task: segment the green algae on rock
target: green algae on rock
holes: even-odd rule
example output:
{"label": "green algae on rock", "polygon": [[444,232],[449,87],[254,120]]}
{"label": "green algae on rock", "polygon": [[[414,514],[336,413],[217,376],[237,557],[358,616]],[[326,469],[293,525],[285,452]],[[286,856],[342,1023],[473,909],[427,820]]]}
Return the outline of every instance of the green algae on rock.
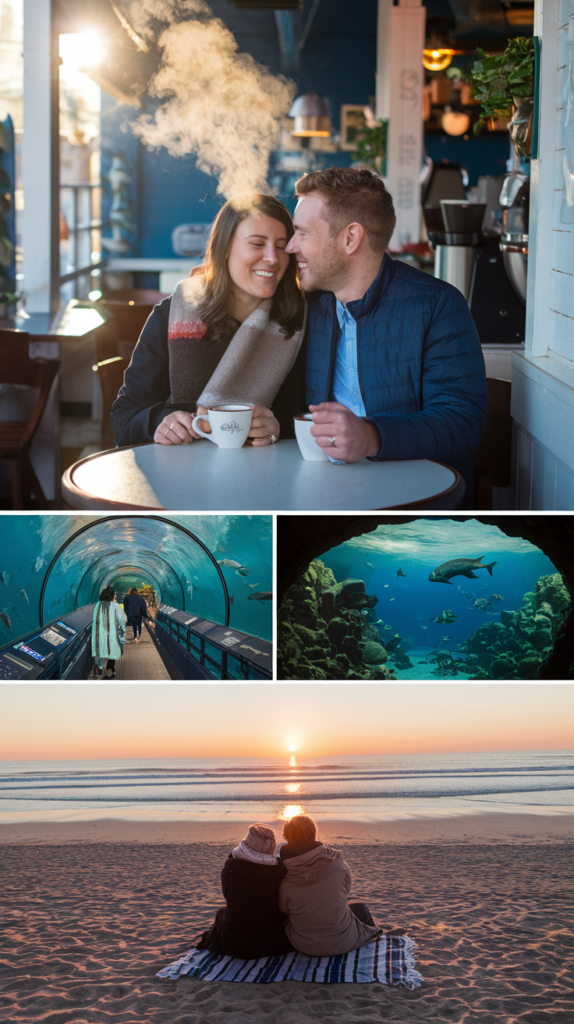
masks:
{"label": "green algae on rock", "polygon": [[295,680],[374,679],[396,678],[383,666],[387,659],[387,651],[379,639],[378,631],[368,620],[378,599],[375,595],[367,595],[364,581],[350,578],[337,583],[333,573],[319,560],[315,560],[289,589],[278,615],[278,678]]}
{"label": "green algae on rock", "polygon": [[521,608],[517,611],[501,611],[500,622],[491,622],[481,627],[471,635],[462,648],[467,654],[466,666],[474,673],[470,678],[474,680],[487,678],[496,679],[534,679],[539,677],[541,670],[552,653],[554,642],[571,605],[571,598],[560,573],[540,577],[533,592],[526,592]]}

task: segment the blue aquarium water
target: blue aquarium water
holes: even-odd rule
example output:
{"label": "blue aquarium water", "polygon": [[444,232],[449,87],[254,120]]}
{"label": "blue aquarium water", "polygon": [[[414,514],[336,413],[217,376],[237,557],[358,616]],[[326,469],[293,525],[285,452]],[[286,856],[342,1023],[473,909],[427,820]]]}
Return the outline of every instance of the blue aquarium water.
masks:
{"label": "blue aquarium water", "polygon": [[[550,651],[571,599],[554,565],[544,553],[524,539],[509,537],[497,527],[472,520],[422,519],[406,524],[387,524],[323,553],[290,591],[280,613],[279,650],[280,678],[381,678],[391,673],[396,679],[477,678],[536,678]],[[326,592],[347,579],[364,582],[363,597],[353,595],[362,589],[356,583],[348,586],[348,600],[340,587],[329,607]],[[336,675],[335,659],[345,668],[350,659],[347,674]],[[376,651],[385,648],[377,669]],[[350,623],[347,636],[341,616]],[[365,657],[357,659],[357,642]],[[337,615],[339,631],[330,619]]]}
{"label": "blue aquarium water", "polygon": [[0,762],[0,822],[93,820],[98,819],[220,821],[273,821],[306,812],[315,818],[366,821],[437,817],[441,818],[480,813],[574,814],[574,751],[348,756],[325,758],[303,757],[108,761]]}
{"label": "blue aquarium water", "polygon": [[[272,516],[213,516],[173,515],[157,518],[133,515],[105,517],[85,515],[3,516],[0,543],[0,647],[43,623],[96,601],[101,590],[111,584],[120,596],[132,586],[152,585],[160,602],[222,624],[225,613],[224,592],[218,572],[199,540],[220,564],[230,596],[230,626],[269,641],[272,637],[272,601],[256,597],[272,591]],[[71,542],[51,564],[62,545],[72,537]],[[196,539],[190,537],[177,527],[184,526]],[[44,581],[46,585],[40,610],[40,599]],[[226,563],[237,563],[241,570]]]}

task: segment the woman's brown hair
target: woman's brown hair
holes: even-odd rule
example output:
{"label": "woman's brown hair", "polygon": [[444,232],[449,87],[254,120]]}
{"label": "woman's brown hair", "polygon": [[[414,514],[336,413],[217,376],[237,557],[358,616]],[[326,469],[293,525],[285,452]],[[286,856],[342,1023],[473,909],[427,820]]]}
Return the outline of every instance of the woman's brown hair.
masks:
{"label": "woman's brown hair", "polygon": [[[288,240],[292,237],[294,230],[292,220],[286,207],[273,196],[255,193],[227,201],[218,213],[212,227],[203,265],[191,273],[203,275],[205,280],[205,293],[198,306],[198,314],[208,328],[206,338],[215,342],[229,338],[237,328],[237,322],[230,313],[231,280],[227,264],[227,259],[238,225],[251,214],[262,214],[278,221],[285,227]],[[288,339],[303,324],[304,301],[297,280],[297,258],[293,255],[274,295],[270,316],[280,326]]]}
{"label": "woman's brown hair", "polygon": [[297,815],[286,822],[283,828],[283,835],[289,845],[297,845],[306,842],[315,840],[317,833],[316,825],[313,819],[305,815]]}

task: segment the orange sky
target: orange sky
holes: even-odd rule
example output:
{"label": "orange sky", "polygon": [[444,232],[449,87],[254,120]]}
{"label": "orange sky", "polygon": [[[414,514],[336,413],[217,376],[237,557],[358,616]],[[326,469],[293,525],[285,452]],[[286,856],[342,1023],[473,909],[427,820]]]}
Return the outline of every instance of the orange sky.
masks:
{"label": "orange sky", "polygon": [[266,684],[262,685],[194,684],[10,684],[0,686],[0,761],[39,759],[158,758],[247,756],[282,756],[290,743],[297,743],[300,755],[380,753],[403,753],[574,749],[574,684],[401,684]]}

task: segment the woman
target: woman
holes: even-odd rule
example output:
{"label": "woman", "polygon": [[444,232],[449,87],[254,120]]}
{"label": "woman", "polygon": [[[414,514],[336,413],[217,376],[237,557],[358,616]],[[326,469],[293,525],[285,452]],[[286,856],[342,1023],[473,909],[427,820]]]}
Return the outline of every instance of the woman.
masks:
{"label": "woman", "polygon": [[211,928],[202,935],[197,947],[244,960],[254,959],[286,953],[293,949],[285,933],[285,920],[278,908],[277,895],[280,884],[285,875],[285,869],[275,855],[276,837],[273,827],[256,823],[249,828],[246,838],[228,856],[221,873],[222,890],[227,906],[219,910]]}
{"label": "woman", "polygon": [[382,929],[376,926],[365,903],[347,903],[351,885],[351,872],[340,851],[327,847],[317,839],[315,821],[304,815],[297,815],[284,825],[283,834],[287,842],[280,850],[281,860],[287,871],[279,890],[279,908],[288,918],[286,933],[295,949],[310,956],[337,955],[359,948],[381,933]]}
{"label": "woman", "polygon": [[297,261],[284,250],[293,233],[292,219],[283,204],[273,197],[255,193],[240,200],[230,200],[222,207],[213,225],[203,266],[193,270],[190,277],[179,283],[173,295],[156,306],[143,329],[111,415],[117,445],[129,445],[151,440],[164,445],[187,444],[200,436],[191,427],[195,413],[220,404],[247,404],[255,406],[249,436],[254,447],[272,444],[282,431],[293,437],[292,415],[305,407],[303,332],[304,302],[297,281]]}
{"label": "woman", "polygon": [[101,592],[94,611],[92,629],[92,654],[95,661],[97,678],[116,678],[115,661],[121,657],[124,632],[124,624],[125,618],[121,608],[116,601],[116,595],[112,587],[107,587]]}

